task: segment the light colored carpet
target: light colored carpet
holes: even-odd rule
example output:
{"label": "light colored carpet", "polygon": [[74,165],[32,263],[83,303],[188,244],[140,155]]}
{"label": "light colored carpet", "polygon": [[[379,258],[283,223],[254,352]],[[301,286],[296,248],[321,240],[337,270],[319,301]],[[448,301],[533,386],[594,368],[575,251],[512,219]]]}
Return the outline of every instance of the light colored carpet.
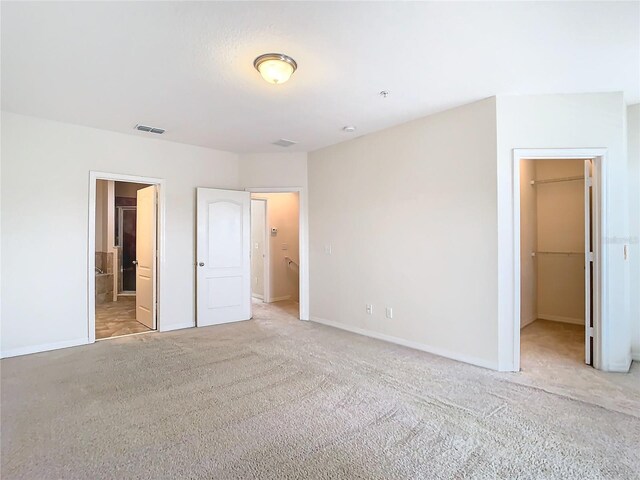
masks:
{"label": "light colored carpet", "polygon": [[293,320],[290,309],[256,306],[256,320],[229,325],[126,337],[94,345],[2,360],[2,479],[251,479],[255,478],[374,479],[550,478],[609,479],[640,479],[640,412],[622,412],[513,381],[519,374],[500,374],[312,323]]}

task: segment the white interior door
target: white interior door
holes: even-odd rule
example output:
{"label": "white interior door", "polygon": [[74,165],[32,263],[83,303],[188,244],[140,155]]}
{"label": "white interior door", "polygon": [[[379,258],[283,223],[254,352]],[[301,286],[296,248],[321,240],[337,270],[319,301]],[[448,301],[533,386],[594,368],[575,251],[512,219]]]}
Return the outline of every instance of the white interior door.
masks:
{"label": "white interior door", "polygon": [[156,329],[156,241],[156,186],[150,186],[137,191],[136,245],[136,320],[151,329]]}
{"label": "white interior door", "polygon": [[197,188],[197,327],[251,319],[250,243],[250,192],[202,188]]}
{"label": "white interior door", "polygon": [[585,254],[585,363],[589,365],[593,365],[594,326],[593,319],[593,282],[594,278],[593,237],[593,230],[592,225],[593,221],[592,210],[593,201],[592,196],[593,185],[592,166],[592,160],[584,160],[584,175],[585,179],[584,186],[585,236],[585,244],[584,248]]}

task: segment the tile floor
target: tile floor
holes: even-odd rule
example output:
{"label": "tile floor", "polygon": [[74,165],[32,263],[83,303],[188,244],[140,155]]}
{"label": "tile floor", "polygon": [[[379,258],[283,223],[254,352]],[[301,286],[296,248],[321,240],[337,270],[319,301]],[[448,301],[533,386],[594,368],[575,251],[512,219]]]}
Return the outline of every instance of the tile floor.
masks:
{"label": "tile floor", "polygon": [[584,336],[585,331],[584,326],[538,319],[521,330],[522,369],[553,364],[554,368],[560,366],[573,367],[585,365],[584,360],[585,355]]}
{"label": "tile floor", "polygon": [[150,331],[146,326],[136,321],[135,316],[135,296],[120,296],[117,302],[108,302],[96,306],[96,339],[100,339]]}

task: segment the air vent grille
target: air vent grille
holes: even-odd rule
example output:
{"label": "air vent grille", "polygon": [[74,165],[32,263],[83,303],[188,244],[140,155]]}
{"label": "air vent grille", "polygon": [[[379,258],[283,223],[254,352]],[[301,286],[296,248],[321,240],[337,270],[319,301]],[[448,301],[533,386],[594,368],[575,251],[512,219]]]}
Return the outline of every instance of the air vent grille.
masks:
{"label": "air vent grille", "polygon": [[286,139],[280,139],[276,141],[271,144],[283,147],[289,147],[296,144],[298,142]]}
{"label": "air vent grille", "polygon": [[162,134],[166,131],[164,129],[140,124],[137,124],[135,128],[136,129],[140,131],[142,131],[157,134]]}

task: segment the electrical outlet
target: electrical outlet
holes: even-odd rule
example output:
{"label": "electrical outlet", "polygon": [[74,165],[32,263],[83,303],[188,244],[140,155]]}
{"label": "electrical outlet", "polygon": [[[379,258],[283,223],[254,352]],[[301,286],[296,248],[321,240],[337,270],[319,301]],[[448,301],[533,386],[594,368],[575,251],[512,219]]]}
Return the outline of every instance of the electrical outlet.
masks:
{"label": "electrical outlet", "polygon": [[386,318],[391,319],[393,318],[393,309],[390,307],[386,307]]}
{"label": "electrical outlet", "polygon": [[372,315],[373,313],[373,305],[369,304],[367,304],[366,307],[366,312],[368,315]]}

